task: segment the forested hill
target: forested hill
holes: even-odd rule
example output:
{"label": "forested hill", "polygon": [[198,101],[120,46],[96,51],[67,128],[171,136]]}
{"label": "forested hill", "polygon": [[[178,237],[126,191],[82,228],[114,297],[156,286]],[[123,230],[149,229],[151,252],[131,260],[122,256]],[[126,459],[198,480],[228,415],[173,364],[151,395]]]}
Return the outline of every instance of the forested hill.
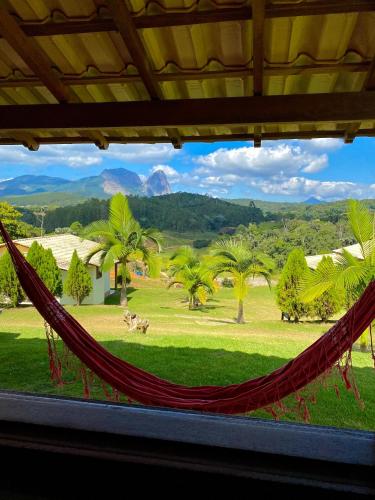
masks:
{"label": "forested hill", "polygon": [[[240,206],[215,198],[196,194],[184,193],[175,193],[167,195],[159,196],[150,198],[130,196],[129,202],[134,215],[144,227],[156,227],[161,230],[168,230],[180,232],[193,231],[217,231],[225,227],[235,227],[241,224],[258,223],[264,220],[262,211],[254,206]],[[48,232],[58,228],[70,226],[72,222],[79,221],[83,226],[95,220],[106,218],[108,211],[108,200],[91,199],[77,205],[57,208],[49,212],[45,219],[45,227]],[[24,213],[24,221],[32,223],[31,214]]]}
{"label": "forested hill", "polygon": [[[285,220],[286,219],[315,220],[328,221],[336,224],[347,212],[347,204],[348,200],[343,200],[332,202],[323,202],[319,204],[315,202],[312,204],[307,202],[273,202],[260,200],[238,199],[231,199],[230,202],[242,206],[246,206],[253,205],[261,209],[264,215],[266,220],[273,221]],[[362,202],[371,209],[375,209],[375,199],[362,200]]]}

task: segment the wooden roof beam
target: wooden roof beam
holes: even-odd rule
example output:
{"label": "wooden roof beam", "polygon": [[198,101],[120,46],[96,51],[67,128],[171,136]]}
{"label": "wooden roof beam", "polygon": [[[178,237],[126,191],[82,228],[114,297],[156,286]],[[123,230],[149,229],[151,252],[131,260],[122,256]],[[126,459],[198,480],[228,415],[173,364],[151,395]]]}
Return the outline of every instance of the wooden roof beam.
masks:
{"label": "wooden roof beam", "polygon": [[[78,102],[78,98],[60,79],[52,70],[51,64],[48,58],[34,39],[27,37],[12,15],[10,15],[6,8],[0,4],[0,32],[3,37],[48,89],[59,103],[71,103]],[[101,148],[105,143],[105,139],[98,130],[95,134],[95,144],[99,143]],[[30,140],[27,142],[29,149],[34,150],[39,148]]]}
{"label": "wooden roof beam", "polygon": [[107,0],[108,5],[116,26],[127,48],[149,94],[151,99],[162,99],[162,94],[159,86],[154,80],[151,66],[148,60],[147,55],[135,25],[134,20],[125,3],[124,0]]}
{"label": "wooden roof beam", "polygon": [[83,130],[79,132],[82,137],[88,136],[87,137],[101,150],[107,150],[109,146],[109,143],[106,137],[100,132],[96,130]]}
{"label": "wooden roof beam", "polygon": [[[252,8],[253,12],[253,91],[254,96],[263,96],[264,55],[264,35],[265,13],[265,0],[253,0]],[[261,147],[261,126],[255,127],[254,142],[254,147]]]}
{"label": "wooden roof beam", "polygon": [[[319,130],[286,132],[267,132],[263,133],[263,140],[311,139],[316,138],[343,138],[345,133],[345,129],[338,129],[336,130]],[[207,143],[233,141],[254,141],[254,134],[250,133],[238,134],[199,135],[187,136],[181,136],[182,143],[207,142]],[[125,144],[144,144],[169,143],[171,139],[167,136],[140,136],[106,136],[108,143]],[[73,144],[92,143],[92,138],[83,136],[66,136],[44,137],[37,138],[38,143],[43,144]],[[0,145],[10,145],[23,144],[22,140],[14,136],[10,137],[0,137]],[[360,129],[357,135],[363,137],[375,137],[375,129]]]}
{"label": "wooden roof beam", "polygon": [[263,77],[264,55],[264,33],[265,11],[265,0],[253,0],[253,74],[253,94],[260,97],[263,93]]}
{"label": "wooden roof beam", "polygon": [[50,61],[34,39],[27,37],[12,15],[10,15],[6,8],[0,2],[0,33],[5,40],[30,68],[49,90],[59,103],[68,102],[74,100],[69,88],[65,86],[52,70]]}
{"label": "wooden roof beam", "polygon": [[363,92],[359,93],[307,94],[272,96],[174,100],[91,103],[83,103],[64,105],[45,104],[39,105],[16,105],[2,106],[0,116],[0,130],[25,130],[29,132],[33,130],[63,130],[70,129],[85,130],[89,129],[98,130],[109,128],[175,128],[195,126],[260,125],[284,123],[359,122],[367,120],[375,120],[375,92]]}
{"label": "wooden roof beam", "polygon": [[[180,13],[170,13],[154,15],[131,16],[137,29],[153,28],[235,21],[252,20],[252,12],[247,6],[238,8],[226,8]],[[367,12],[375,10],[375,0],[318,0],[313,2],[272,4],[266,7],[265,18],[291,17],[358,12]],[[31,36],[48,36],[66,34],[117,31],[117,26],[113,19],[98,18],[94,19],[69,21],[56,23],[42,23],[22,22],[21,25],[26,35]]]}
{"label": "wooden roof beam", "polygon": [[[369,91],[371,92],[375,91],[375,57],[371,64],[366,78],[362,88],[363,92]],[[360,123],[352,123],[347,126],[345,130],[344,141],[347,144],[353,143],[358,132],[360,127]]]}
{"label": "wooden roof beam", "polygon": [[[144,47],[141,39],[137,31],[134,19],[123,0],[107,0],[110,11],[117,27],[129,52],[136,67],[137,67],[142,80],[152,100],[159,100],[163,99],[163,95],[160,86],[154,78],[152,68],[150,64]],[[175,149],[180,149],[182,146],[177,128],[167,129],[167,132]]]}
{"label": "wooden roof beam", "polygon": [[177,128],[168,128],[167,131],[168,137],[169,137],[174,148],[175,149],[182,149],[183,143],[181,137]]}
{"label": "wooden roof beam", "polygon": [[[152,68],[150,64],[144,47],[135,24],[134,19],[123,0],[106,0],[117,28],[120,33],[127,48],[138,70],[142,80],[152,100],[159,100],[163,99],[161,88],[154,78]],[[178,131],[176,128],[166,130],[175,149],[180,149],[182,145]]]}
{"label": "wooden roof beam", "polygon": [[39,142],[34,138],[32,134],[25,132],[13,132],[12,136],[15,140],[31,151],[38,151],[39,147]]}

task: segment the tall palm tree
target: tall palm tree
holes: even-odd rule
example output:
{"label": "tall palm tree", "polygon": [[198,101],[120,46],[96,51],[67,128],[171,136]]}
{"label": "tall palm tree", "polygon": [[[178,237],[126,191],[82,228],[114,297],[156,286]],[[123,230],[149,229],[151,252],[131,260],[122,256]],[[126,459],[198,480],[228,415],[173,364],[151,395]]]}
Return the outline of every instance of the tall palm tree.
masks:
{"label": "tall palm tree", "polygon": [[245,242],[232,239],[219,241],[214,245],[213,250],[214,261],[212,268],[215,276],[224,273],[231,274],[234,280],[234,292],[238,302],[238,311],[236,323],[245,323],[243,304],[249,289],[248,281],[250,277],[263,276],[266,280],[269,286],[273,265],[272,260],[267,256],[260,254],[256,254],[249,249]]}
{"label": "tall palm tree", "polygon": [[128,273],[127,267],[129,263],[137,260],[145,263],[151,276],[157,276],[160,271],[160,260],[158,254],[161,249],[161,234],[157,230],[152,228],[146,229],[142,228],[131,212],[127,198],[122,193],[118,193],[111,198],[109,208],[109,216],[108,220],[102,220],[91,223],[86,229],[84,233],[85,237],[94,239],[98,241],[98,245],[86,256],[86,263],[90,260],[92,256],[100,252],[101,268],[104,271],[108,271],[118,262],[120,266],[122,281],[120,300],[121,305],[127,306],[128,302],[127,297],[127,288],[126,277]]}
{"label": "tall palm tree", "polygon": [[189,303],[189,310],[195,309],[200,304],[205,304],[209,295],[213,294],[215,290],[215,285],[212,272],[207,265],[201,262],[192,248],[188,246],[182,246],[171,256],[169,264],[169,273],[172,278],[168,285],[168,289],[176,283],[180,284],[185,288],[188,293]]}

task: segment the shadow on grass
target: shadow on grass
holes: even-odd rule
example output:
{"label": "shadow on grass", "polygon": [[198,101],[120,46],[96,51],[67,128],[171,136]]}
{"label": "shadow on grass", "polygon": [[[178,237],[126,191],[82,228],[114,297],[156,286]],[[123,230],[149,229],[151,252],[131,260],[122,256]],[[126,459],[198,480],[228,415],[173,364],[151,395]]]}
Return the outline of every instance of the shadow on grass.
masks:
{"label": "shadow on grass", "polygon": [[[108,296],[105,299],[104,304],[107,305],[120,305],[120,289],[115,290],[111,289],[112,293]],[[132,299],[132,295],[137,289],[132,287],[128,287],[127,290],[127,298],[129,303]]]}
{"label": "shadow on grass", "polygon": [[[221,348],[182,347],[146,345],[141,342],[140,334],[125,334],[123,340],[106,341],[100,342],[108,351],[121,358],[162,378],[173,382],[191,386],[208,385],[227,385],[240,382],[267,374],[287,363],[289,358],[228,350]],[[21,333],[0,332],[0,389],[14,390],[74,397],[82,397],[82,386],[80,382],[71,383],[60,388],[55,387],[50,383],[49,366],[46,342],[39,338],[20,338]],[[338,381],[342,398],[338,398],[333,390],[320,390],[317,405],[311,407],[313,424],[334,425],[366,429],[375,429],[375,393],[373,389],[375,382],[375,372],[371,367],[355,368],[355,377],[366,406],[365,411],[361,411],[352,393],[345,390],[343,384]],[[94,399],[103,399],[103,393],[93,391]],[[256,412],[256,416],[269,416],[261,410]],[[287,419],[296,420],[295,415],[290,415]]]}

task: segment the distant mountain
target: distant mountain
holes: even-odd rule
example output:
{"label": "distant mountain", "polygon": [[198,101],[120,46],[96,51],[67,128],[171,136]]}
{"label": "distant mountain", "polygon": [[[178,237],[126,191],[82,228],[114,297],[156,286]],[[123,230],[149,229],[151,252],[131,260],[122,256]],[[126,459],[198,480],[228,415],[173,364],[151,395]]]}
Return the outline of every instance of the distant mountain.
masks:
{"label": "distant mountain", "polygon": [[145,185],[145,192],[146,196],[150,196],[170,194],[171,193],[171,189],[166,176],[162,170],[157,170],[146,180]]}
{"label": "distant mountain", "polygon": [[[61,186],[67,186],[71,182],[65,179],[40,175],[24,175],[0,182],[0,196],[14,195],[31,194],[49,191],[58,191]],[[68,187],[67,191],[69,191]]]}
{"label": "distant mountain", "polygon": [[321,204],[326,203],[326,202],[315,197],[311,197],[309,198],[302,203],[312,205],[317,205]]}
{"label": "distant mountain", "polygon": [[[137,195],[156,196],[170,193],[171,189],[166,176],[163,171],[155,171],[144,183],[136,173],[124,168],[103,170],[98,176],[85,177],[78,180],[72,181],[63,178],[35,175],[24,175],[0,182],[0,197],[4,197],[26,195],[33,195],[41,193],[60,193],[65,192],[70,194],[74,193],[85,198],[93,197],[102,198],[107,198],[116,193],[121,192],[128,195]],[[17,200],[19,204],[21,200]]]}

